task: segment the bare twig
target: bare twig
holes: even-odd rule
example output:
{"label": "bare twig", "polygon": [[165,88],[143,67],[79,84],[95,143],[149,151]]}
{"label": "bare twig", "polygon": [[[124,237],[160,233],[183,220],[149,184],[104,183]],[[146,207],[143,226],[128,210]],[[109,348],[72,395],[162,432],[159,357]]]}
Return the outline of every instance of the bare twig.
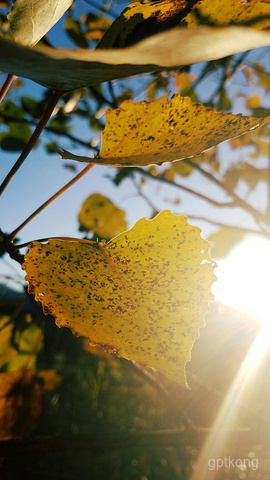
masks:
{"label": "bare twig", "polygon": [[8,74],[4,83],[0,91],[0,103],[1,103],[9,89],[12,83],[15,78],[15,75],[11,74]]}
{"label": "bare twig", "polygon": [[57,198],[61,195],[79,180],[89,171],[93,168],[94,165],[90,163],[78,174],[70,181],[63,187],[59,190],[36,210],[20,225],[9,235],[9,241],[13,241],[19,231],[20,231],[34,218],[51,203]]}
{"label": "bare twig", "polygon": [[134,167],[133,170],[142,174],[143,175],[163,183],[173,186],[193,195],[196,196],[201,199],[206,201],[211,204],[218,207],[234,207],[235,203],[231,201],[229,202],[219,202],[204,195],[183,185],[181,185],[173,181],[166,179],[164,176],[160,175],[152,175],[149,171],[145,170],[140,167]]}
{"label": "bare twig", "polygon": [[205,170],[199,165],[189,159],[181,160],[188,165],[197,170],[204,176],[209,180],[218,186],[229,196],[233,198],[234,202],[234,206],[238,206],[249,212],[261,227],[261,222],[265,223],[265,215],[260,212],[253,207],[241,198],[231,189],[225,184],[219,180],[210,173]]}
{"label": "bare twig", "polygon": [[219,222],[209,218],[191,214],[185,213],[189,219],[195,219],[200,221],[207,222],[222,228],[226,228],[234,230],[244,234],[251,234],[256,235],[263,236],[269,239],[270,237],[270,232],[267,231],[263,229],[259,230],[254,230],[256,229],[242,227],[234,225],[225,224],[221,222]]}
{"label": "bare twig", "polygon": [[[95,151],[97,152],[100,150],[96,147],[94,147],[89,143],[91,142],[86,142],[76,137],[68,132],[60,131],[55,128],[50,126],[45,126],[44,131],[50,132],[60,136],[66,137],[68,139],[72,142],[73,142]],[[7,114],[4,112],[0,112],[0,119],[1,117],[4,119],[13,122],[37,126],[37,124],[34,120],[30,120],[18,118],[12,116]]]}
{"label": "bare twig", "polygon": [[8,174],[0,187],[0,195],[2,194],[9,183],[12,179],[15,174],[19,169],[28,155],[31,151],[36,143],[40,135],[44,129],[59,99],[60,99],[64,92],[56,91],[53,95],[43,114],[38,123],[36,128],[33,133],[30,139],[17,161]]}

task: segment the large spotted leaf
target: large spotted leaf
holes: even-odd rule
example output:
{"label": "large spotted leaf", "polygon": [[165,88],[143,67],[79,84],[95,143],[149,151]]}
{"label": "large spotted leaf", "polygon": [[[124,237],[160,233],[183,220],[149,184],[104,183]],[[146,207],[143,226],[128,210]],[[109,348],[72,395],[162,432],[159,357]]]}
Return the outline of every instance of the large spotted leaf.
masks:
{"label": "large spotted leaf", "polygon": [[136,103],[126,101],[116,110],[108,109],[106,113],[106,126],[102,136],[102,143],[99,156],[93,159],[74,155],[66,151],[62,153],[63,158],[102,164],[124,166],[137,165],[142,166],[173,161],[197,155],[207,149],[224,141],[242,134],[268,122],[270,118],[245,117],[241,115],[226,114],[200,104],[193,104],[188,97],[182,97],[176,93],[169,102],[167,95],[149,103],[144,101]]}
{"label": "large spotted leaf", "polygon": [[181,384],[185,384],[185,363],[189,361],[193,343],[198,334],[199,328],[204,325],[203,316],[208,307],[208,302],[212,299],[211,286],[214,280],[213,268],[215,266],[208,255],[209,243],[200,237],[200,228],[188,225],[186,216],[175,216],[168,211],[164,211],[152,220],[141,219],[131,230],[121,234],[106,244],[94,244],[51,239],[46,245],[38,242],[32,243],[23,268],[27,272],[26,279],[29,283],[29,291],[34,292],[37,300],[41,301],[44,311],[55,316],[57,325],[70,327],[74,333],[87,337],[92,344],[103,345],[107,350],[116,352],[120,356],[142,363],[157,369]]}

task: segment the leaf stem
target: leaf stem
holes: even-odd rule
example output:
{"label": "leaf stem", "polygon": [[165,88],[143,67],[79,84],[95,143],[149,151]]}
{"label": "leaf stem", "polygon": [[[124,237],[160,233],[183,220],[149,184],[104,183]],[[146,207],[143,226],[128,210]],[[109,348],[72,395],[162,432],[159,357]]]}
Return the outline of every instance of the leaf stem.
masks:
{"label": "leaf stem", "polygon": [[21,224],[11,233],[10,232],[9,237],[10,241],[13,241],[16,236],[18,233],[20,231],[34,218],[43,210],[63,193],[67,190],[86,174],[89,170],[93,168],[94,164],[88,164],[85,168],[70,181],[63,187],[59,190],[45,202],[37,209]]}
{"label": "leaf stem", "polygon": [[51,116],[56,105],[59,100],[64,93],[64,92],[60,91],[56,91],[53,95],[47,106],[36,127],[29,141],[16,162],[4,180],[0,188],[0,195],[2,194],[9,183],[12,179],[15,174],[19,169],[33,148]]}
{"label": "leaf stem", "polygon": [[0,91],[0,103],[1,103],[9,89],[12,83],[15,78],[15,75],[13,74],[8,74],[4,83]]}

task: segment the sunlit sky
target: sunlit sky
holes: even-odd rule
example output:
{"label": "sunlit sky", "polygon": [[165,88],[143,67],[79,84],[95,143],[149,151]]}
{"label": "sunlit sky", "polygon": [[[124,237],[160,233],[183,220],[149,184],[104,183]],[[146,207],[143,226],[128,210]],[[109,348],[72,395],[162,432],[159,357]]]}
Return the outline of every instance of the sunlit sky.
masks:
{"label": "sunlit sky", "polygon": [[237,245],[233,249],[226,259],[219,260],[216,272],[218,279],[213,288],[216,299],[224,303],[246,311],[260,321],[270,321],[270,292],[269,288],[270,282],[270,241],[256,236],[248,236],[248,238]]}

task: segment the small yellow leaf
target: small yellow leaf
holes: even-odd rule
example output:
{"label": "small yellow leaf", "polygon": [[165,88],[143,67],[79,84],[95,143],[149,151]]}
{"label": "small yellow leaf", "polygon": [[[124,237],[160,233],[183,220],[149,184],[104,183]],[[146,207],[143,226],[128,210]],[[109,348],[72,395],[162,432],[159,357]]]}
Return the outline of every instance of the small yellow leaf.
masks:
{"label": "small yellow leaf", "polygon": [[200,228],[188,225],[186,216],[176,216],[167,211],[163,211],[152,220],[140,219],[132,229],[119,235],[107,244],[80,243],[50,239],[46,245],[35,241],[29,245],[29,252],[22,268],[27,271],[26,279],[29,283],[29,291],[34,292],[36,299],[42,303],[44,312],[54,314],[58,326],[66,326],[72,329],[74,333],[88,338],[92,344],[103,345],[107,351],[114,351],[120,356],[145,364],[159,370],[181,384],[185,385],[185,363],[189,361],[193,342],[198,336],[198,329],[204,325],[203,316],[208,307],[208,302],[212,299],[211,288],[214,278],[213,269],[215,265],[211,260],[208,254],[209,243],[200,237]]}
{"label": "small yellow leaf", "polygon": [[242,177],[244,181],[248,184],[249,188],[250,191],[254,190],[257,185],[258,181],[267,181],[268,179],[268,168],[257,168],[250,164],[246,162],[242,164],[243,171],[242,169]]}
{"label": "small yellow leaf", "polygon": [[32,369],[24,369],[14,372],[0,373],[0,440],[7,440],[23,438],[34,429],[44,409],[44,396],[46,392],[53,390],[59,385],[60,379],[55,371],[40,371]]}
{"label": "small yellow leaf", "polygon": [[[22,333],[18,334],[17,342],[18,346],[18,351],[16,356],[10,360],[7,366],[7,371],[15,371],[21,369],[27,365],[27,368],[34,368],[36,364],[37,354],[42,347],[42,330],[35,324],[32,323],[22,331]],[[30,322],[32,319],[30,315]]]}
{"label": "small yellow leaf", "polygon": [[111,21],[108,18],[104,17],[98,17],[94,15],[90,14],[88,14],[87,22],[87,31],[85,34],[86,38],[90,39],[91,40],[96,40],[101,38],[111,25]]}
{"label": "small yellow leaf", "polygon": [[4,365],[15,356],[16,356],[17,352],[15,348],[11,345],[12,332],[14,324],[10,321],[11,317],[6,316],[2,316],[0,319],[0,368]]}
{"label": "small yellow leaf", "polygon": [[191,83],[197,79],[196,75],[192,74],[188,74],[185,72],[178,74],[175,79],[175,85],[178,89],[182,90],[188,87],[190,84]]}
{"label": "small yellow leaf", "polygon": [[254,95],[254,96],[247,99],[246,102],[246,107],[252,109],[260,107],[261,103],[261,99],[259,95]]}
{"label": "small yellow leaf", "polygon": [[93,194],[86,199],[81,208],[78,216],[81,226],[88,230],[93,232],[101,238],[109,239],[127,229],[127,223],[125,219],[125,212],[116,206],[107,198],[99,194]]}
{"label": "small yellow leaf", "polygon": [[230,249],[237,243],[243,239],[243,233],[235,229],[225,227],[221,227],[218,231],[210,235],[208,239],[211,243],[213,242],[214,244],[211,249],[211,255],[215,258],[223,257],[227,255]]}
{"label": "small yellow leaf", "polygon": [[173,163],[172,167],[175,171],[175,173],[177,173],[183,177],[188,177],[193,171],[193,167],[183,161],[177,161]]}
{"label": "small yellow leaf", "polygon": [[261,73],[259,76],[259,80],[258,85],[265,88],[266,90],[270,91],[270,75],[266,73]]}

